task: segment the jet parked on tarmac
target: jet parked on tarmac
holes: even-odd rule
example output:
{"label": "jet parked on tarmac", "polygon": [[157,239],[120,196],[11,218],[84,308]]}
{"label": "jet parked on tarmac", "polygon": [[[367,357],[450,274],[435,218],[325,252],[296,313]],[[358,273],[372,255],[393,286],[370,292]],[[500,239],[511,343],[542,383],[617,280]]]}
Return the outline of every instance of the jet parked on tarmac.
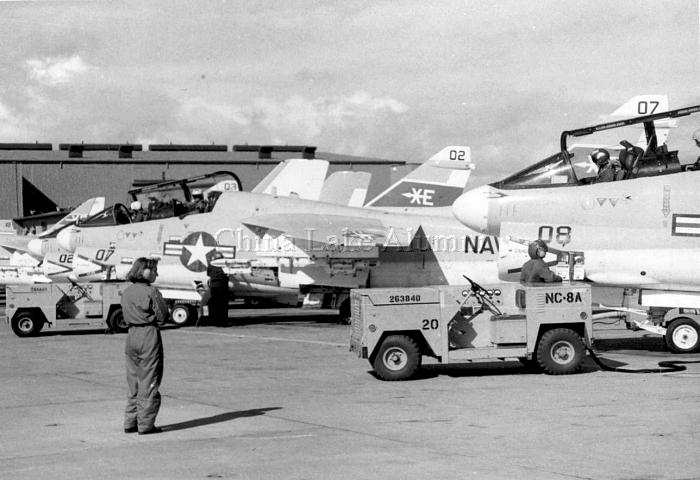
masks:
{"label": "jet parked on tarmac", "polygon": [[246,192],[226,192],[219,197],[210,212],[135,223],[94,225],[91,218],[58,234],[61,245],[73,251],[81,269],[125,266],[137,256],[161,257],[158,282],[162,288],[185,288],[192,292],[192,282],[204,281],[206,267],[215,250],[225,257],[218,262],[228,271],[233,294],[239,298],[269,298],[294,305],[298,304],[300,288],[307,297],[330,301],[332,307],[345,299],[349,288],[362,286],[446,284],[459,282],[463,273],[481,269],[478,278],[494,279],[497,244],[493,237],[474,236],[452,216],[449,205],[463,190],[472,168],[468,147],[447,147],[370,202],[370,207],[352,207],[297,198]]}
{"label": "jet parked on tarmac", "polygon": [[104,209],[104,197],[96,197],[87,200],[77,207],[47,230],[36,236],[18,234],[14,231],[0,234],[0,285],[13,284],[47,283],[59,278],[65,278],[65,274],[71,270],[72,256],[66,251],[60,248],[56,240],[57,232],[64,228],[90,216]]}
{"label": "jet parked on tarmac", "polygon": [[[664,334],[667,345],[675,351],[695,351],[700,349],[700,281],[698,275],[700,252],[700,165],[692,159],[679,159],[679,140],[675,149],[659,142],[656,122],[669,122],[681,117],[700,112],[700,105],[658,113],[653,104],[639,102],[638,109],[639,117],[566,131],[561,134],[561,151],[503,180],[464,193],[453,205],[454,215],[467,226],[482,233],[516,241],[509,242],[502,240],[499,264],[501,275],[508,279],[524,261],[527,240],[543,239],[558,257],[550,262],[563,272],[606,286],[639,288],[639,303],[650,310],[637,312],[648,315],[647,322],[634,322],[639,326],[653,332]],[[618,134],[621,146],[609,152],[624,173],[619,180],[602,183],[597,181],[597,167],[584,152],[572,153],[567,144],[569,137],[581,137],[611,130]],[[635,147],[625,140],[630,133],[625,129],[637,125],[644,125],[644,148]]]}

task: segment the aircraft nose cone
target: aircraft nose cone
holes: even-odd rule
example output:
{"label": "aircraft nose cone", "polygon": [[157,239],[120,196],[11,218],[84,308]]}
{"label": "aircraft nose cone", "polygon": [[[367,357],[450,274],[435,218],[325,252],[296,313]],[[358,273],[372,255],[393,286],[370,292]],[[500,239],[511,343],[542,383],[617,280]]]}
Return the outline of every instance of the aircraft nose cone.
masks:
{"label": "aircraft nose cone", "polygon": [[29,241],[27,247],[29,251],[35,255],[40,256],[44,255],[43,248],[43,240],[38,238],[36,238]]}
{"label": "aircraft nose cone", "polygon": [[452,206],[452,211],[455,217],[462,223],[471,229],[479,232],[486,233],[488,229],[489,211],[489,186],[482,186],[466,192],[456,199]]}
{"label": "aircraft nose cone", "polygon": [[76,241],[77,233],[73,227],[67,227],[58,232],[56,239],[59,246],[64,249],[71,252],[75,250],[77,243]]}

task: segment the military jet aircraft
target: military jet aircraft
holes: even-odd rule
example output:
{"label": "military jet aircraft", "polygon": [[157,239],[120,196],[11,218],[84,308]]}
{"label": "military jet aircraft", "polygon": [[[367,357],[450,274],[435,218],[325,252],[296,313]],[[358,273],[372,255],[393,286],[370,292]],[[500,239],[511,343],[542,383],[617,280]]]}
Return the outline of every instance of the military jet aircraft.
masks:
{"label": "military jet aircraft", "polygon": [[[454,215],[468,227],[483,233],[517,241],[502,241],[499,262],[501,276],[512,278],[526,258],[524,242],[539,239],[546,241],[560,261],[563,272],[606,286],[639,288],[639,304],[647,309],[645,322],[629,322],[656,333],[664,334],[667,345],[675,351],[696,351],[700,349],[700,282],[698,275],[700,252],[700,171],[700,162],[680,161],[678,150],[658,142],[656,122],[666,122],[700,112],[700,105],[662,112],[654,111],[653,105],[639,103],[639,113],[648,113],[634,118],[565,131],[561,135],[559,152],[503,180],[468,191],[458,198],[453,206]],[[572,153],[567,143],[570,137],[580,137],[610,131],[616,132],[621,145],[616,151],[611,150],[611,162],[616,159],[624,173],[619,181],[597,182],[598,168],[584,152]],[[630,134],[628,127],[644,126],[644,148],[636,147],[626,140]],[[559,263],[552,258],[552,265]]]}
{"label": "military jet aircraft", "polygon": [[96,197],[87,200],[73,210],[46,231],[36,236],[20,235],[15,232],[0,233],[0,284],[27,284],[49,282],[70,271],[70,260],[67,252],[61,250],[56,241],[56,233],[64,228],[90,216],[100,211],[104,208],[105,197]]}
{"label": "military jet aircraft", "polygon": [[[371,202],[372,206],[360,208],[290,197],[250,192],[224,192],[217,200],[210,212],[132,223],[105,224],[102,219],[95,225],[92,218],[59,233],[59,243],[75,253],[76,268],[87,271],[111,266],[118,270],[138,256],[152,256],[161,258],[158,281],[163,289],[185,288],[192,292],[191,283],[206,281],[205,270],[214,252],[219,251],[224,257],[220,263],[227,269],[233,294],[239,298],[273,298],[277,301],[297,305],[300,290],[308,297],[336,298],[332,305],[347,298],[348,288],[367,285],[421,285],[461,281],[463,272],[481,268],[493,274],[482,273],[479,278],[495,278],[495,262],[497,247],[493,238],[469,235],[469,231],[452,217],[449,204],[463,190],[472,168],[468,147],[447,147]],[[383,202],[389,196],[395,201]]]}

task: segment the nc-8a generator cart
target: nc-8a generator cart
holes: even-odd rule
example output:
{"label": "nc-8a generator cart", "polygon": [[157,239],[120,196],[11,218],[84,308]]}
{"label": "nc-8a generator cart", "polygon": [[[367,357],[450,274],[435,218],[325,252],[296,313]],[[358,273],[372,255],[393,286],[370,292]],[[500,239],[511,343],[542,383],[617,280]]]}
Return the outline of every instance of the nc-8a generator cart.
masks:
{"label": "nc-8a generator cart", "polygon": [[377,376],[384,380],[402,380],[410,378],[421,365],[423,356],[433,357],[443,364],[467,363],[479,360],[503,360],[514,359],[537,365],[547,373],[555,375],[573,373],[580,369],[592,340],[591,287],[587,283],[572,282],[541,284],[506,283],[482,286],[469,279],[469,286],[443,286],[411,288],[354,289],[351,293],[352,328],[350,350],[371,363]]}

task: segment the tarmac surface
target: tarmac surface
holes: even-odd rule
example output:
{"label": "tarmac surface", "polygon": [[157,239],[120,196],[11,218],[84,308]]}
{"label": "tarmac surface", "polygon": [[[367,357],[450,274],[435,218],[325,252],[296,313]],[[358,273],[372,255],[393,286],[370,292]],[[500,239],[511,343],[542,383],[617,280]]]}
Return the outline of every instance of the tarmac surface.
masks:
{"label": "tarmac surface", "polygon": [[2,319],[0,326],[0,479],[341,479],[468,478],[491,479],[700,479],[700,355],[675,355],[665,351],[661,337],[641,332],[631,332],[618,325],[596,325],[597,351],[606,363],[633,369],[654,368],[663,360],[687,361],[686,370],[672,373],[620,373],[600,370],[589,358],[583,373],[567,376],[550,376],[534,372],[517,362],[482,363],[459,367],[426,365],[414,381],[384,383],[373,376],[369,363],[348,352],[350,326],[336,324],[334,316],[315,311],[301,317],[296,310],[232,310],[229,325],[164,329],[166,360],[162,407],[157,423],[165,432],[147,436],[123,434],[122,417],[125,404],[124,336],[89,332],[58,334],[53,332],[26,339],[16,337]]}

